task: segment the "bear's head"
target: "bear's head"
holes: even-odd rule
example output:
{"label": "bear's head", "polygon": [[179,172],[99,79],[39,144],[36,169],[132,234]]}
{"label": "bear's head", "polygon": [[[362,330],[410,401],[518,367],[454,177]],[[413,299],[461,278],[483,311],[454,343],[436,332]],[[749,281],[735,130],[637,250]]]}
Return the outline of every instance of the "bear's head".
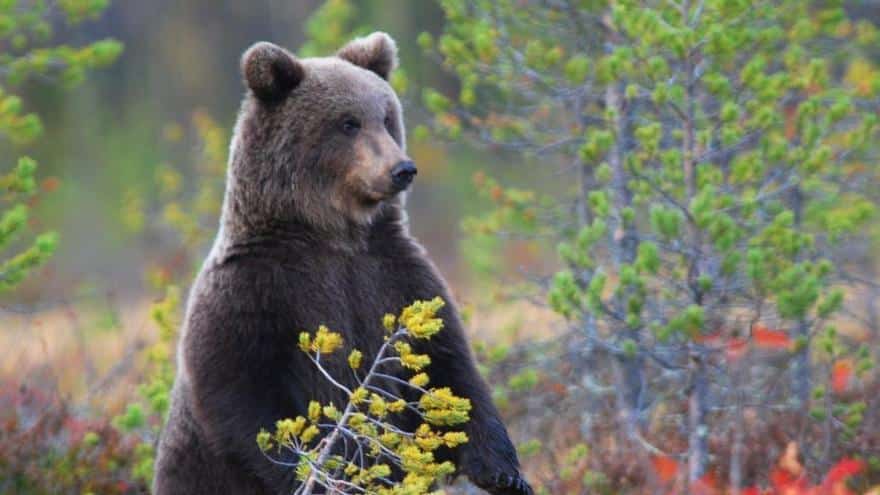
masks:
{"label": "bear's head", "polygon": [[397,62],[396,44],[388,34],[378,32],[353,40],[331,57],[299,58],[279,46],[264,42],[253,45],[242,55],[241,70],[248,90],[240,113],[232,143],[226,209],[223,215],[233,215],[242,226],[257,229],[280,227],[290,223],[306,224],[320,229],[335,230],[370,224],[381,210],[401,205],[398,197],[409,185],[416,173],[416,168],[406,153],[401,103],[387,81]]}

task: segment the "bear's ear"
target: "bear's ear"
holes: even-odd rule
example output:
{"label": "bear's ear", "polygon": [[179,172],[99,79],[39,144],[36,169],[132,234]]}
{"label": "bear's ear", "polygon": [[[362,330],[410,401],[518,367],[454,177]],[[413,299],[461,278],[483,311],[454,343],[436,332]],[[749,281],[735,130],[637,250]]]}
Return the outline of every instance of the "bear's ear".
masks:
{"label": "bear's ear", "polygon": [[287,96],[304,78],[305,70],[301,63],[291,54],[286,50],[269,42],[258,42],[244,52],[241,62],[241,69],[246,85],[257,97],[263,100],[278,100]]}
{"label": "bear's ear", "polygon": [[386,80],[397,65],[397,45],[389,34],[382,32],[375,32],[365,37],[354,39],[337,52],[337,56],[354,64],[375,73]]}

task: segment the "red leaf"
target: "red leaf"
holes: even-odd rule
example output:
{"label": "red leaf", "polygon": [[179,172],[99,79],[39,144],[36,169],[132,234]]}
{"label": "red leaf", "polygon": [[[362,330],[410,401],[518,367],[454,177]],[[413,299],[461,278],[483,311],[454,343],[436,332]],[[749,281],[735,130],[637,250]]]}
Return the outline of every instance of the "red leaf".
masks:
{"label": "red leaf", "polygon": [[770,480],[771,484],[774,489],[771,493],[782,495],[805,495],[811,493],[811,488],[806,476],[802,474],[795,475],[782,468],[775,468],[770,474]]}
{"label": "red leaf", "polygon": [[690,489],[690,495],[715,495],[719,493],[717,479],[712,472],[708,472],[699,479],[691,484]]}
{"label": "red leaf", "polygon": [[799,460],[798,445],[794,442],[789,442],[786,446],[785,451],[778,461],[776,466],[770,474],[770,480],[776,494],[783,495],[806,495],[809,488],[808,481],[803,468]]}
{"label": "red leaf", "polygon": [[770,483],[777,492],[784,493],[788,490],[799,489],[805,489],[807,480],[804,476],[795,476],[783,469],[776,468],[770,472]]}
{"label": "red leaf", "polygon": [[679,469],[678,463],[670,457],[657,455],[653,457],[652,461],[655,472],[660,480],[664,482],[669,482],[675,479]]}
{"label": "red leaf", "polygon": [[772,349],[789,349],[792,344],[792,340],[786,332],[781,330],[770,329],[761,325],[755,325],[752,329],[752,339],[757,347]]}
{"label": "red leaf", "polygon": [[863,461],[847,458],[841,460],[830,469],[826,475],[823,485],[829,487],[840,482],[844,481],[851,476],[858,474],[863,470],[864,466]]}
{"label": "red leaf", "polygon": [[835,362],[832,368],[831,377],[831,382],[832,390],[837,393],[842,393],[847,390],[853,371],[852,362],[848,360],[840,360]]}

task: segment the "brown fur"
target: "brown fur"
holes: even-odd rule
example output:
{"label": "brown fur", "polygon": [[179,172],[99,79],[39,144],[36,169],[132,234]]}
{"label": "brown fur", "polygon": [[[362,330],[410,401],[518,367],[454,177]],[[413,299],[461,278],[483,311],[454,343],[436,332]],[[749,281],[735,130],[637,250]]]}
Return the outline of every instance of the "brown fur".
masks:
{"label": "brown fur", "polygon": [[[432,386],[447,386],[473,402],[472,419],[465,427],[471,441],[449,454],[462,473],[494,494],[531,493],[520,474],[516,454],[470,354],[458,314],[447,287],[421,247],[408,233],[402,200],[389,175],[394,165],[406,159],[401,105],[386,80],[396,61],[395,43],[382,32],[345,46],[335,58],[298,59],[279,47],[265,43],[256,44],[243,56],[242,71],[249,91],[242,106],[233,139],[221,227],[216,241],[191,291],[180,348],[170,419],[161,438],[153,491],[157,494],[290,494],[297,485],[292,468],[271,463],[257,448],[255,437],[260,428],[271,429],[277,419],[304,414],[310,399],[341,404],[347,399],[326,381],[296,346],[298,332],[324,325],[343,333],[348,348],[360,348],[369,360],[382,343],[381,316],[399,311],[414,300],[440,296],[450,303],[442,311],[446,329],[418,350],[430,354]],[[336,377],[348,376],[344,359],[325,362]],[[358,133],[345,132],[347,119],[360,122]],[[404,417],[399,426],[413,428],[416,418]]]}

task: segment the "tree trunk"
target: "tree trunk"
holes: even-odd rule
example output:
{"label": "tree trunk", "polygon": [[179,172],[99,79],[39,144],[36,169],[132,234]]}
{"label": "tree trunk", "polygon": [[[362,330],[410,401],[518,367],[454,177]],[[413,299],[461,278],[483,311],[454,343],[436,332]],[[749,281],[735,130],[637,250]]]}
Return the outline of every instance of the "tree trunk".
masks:
{"label": "tree trunk", "polygon": [[[623,118],[624,110],[621,94],[625,83],[618,83],[607,86],[605,97],[606,110],[613,111],[612,129],[615,136],[614,144],[608,155],[608,161],[613,173],[613,203],[618,214],[632,205],[632,194],[628,186],[628,175],[624,167],[625,146],[628,140],[628,130]],[[620,356],[623,375],[623,393],[629,419],[635,424],[638,417],[638,412],[642,406],[642,398],[644,378],[644,359],[639,351],[634,356]],[[637,239],[633,226],[620,223],[613,234],[617,267],[623,264],[630,264],[636,259]],[[639,329],[626,327],[623,331],[627,338],[636,343],[636,349],[639,349],[640,338]],[[616,309],[623,314],[627,297],[626,292],[615,301]]]}
{"label": "tree trunk", "polygon": [[707,440],[708,432],[705,420],[707,406],[706,401],[708,393],[708,381],[704,364],[701,356],[694,356],[691,361],[692,373],[692,382],[690,387],[688,416],[689,420],[688,465],[688,479],[692,483],[698,480],[705,474],[706,462],[708,456],[707,447]]}

